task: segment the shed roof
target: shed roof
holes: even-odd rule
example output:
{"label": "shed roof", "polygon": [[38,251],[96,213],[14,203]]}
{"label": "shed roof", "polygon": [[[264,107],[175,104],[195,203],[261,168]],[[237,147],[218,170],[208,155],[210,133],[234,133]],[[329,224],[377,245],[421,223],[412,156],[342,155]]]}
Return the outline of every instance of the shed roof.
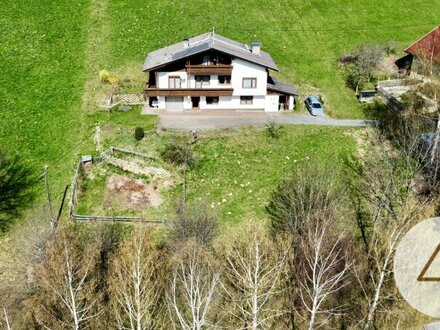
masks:
{"label": "shed roof", "polygon": [[414,55],[418,55],[422,54],[426,56],[432,57],[432,59],[436,61],[440,61],[440,25],[430,32],[422,37],[404,50],[407,53]]}
{"label": "shed roof", "polygon": [[291,85],[278,81],[277,79],[270,76],[268,78],[267,85],[267,89],[273,91],[290,95],[299,95],[298,91]]}
{"label": "shed roof", "polygon": [[148,71],[184,58],[210,50],[215,50],[252,62],[274,70],[278,71],[278,68],[271,56],[266,52],[262,51],[258,54],[252,53],[250,47],[246,45],[224,37],[214,33],[215,32],[208,32],[181,42],[153,51],[148,54],[144,64],[143,70]]}

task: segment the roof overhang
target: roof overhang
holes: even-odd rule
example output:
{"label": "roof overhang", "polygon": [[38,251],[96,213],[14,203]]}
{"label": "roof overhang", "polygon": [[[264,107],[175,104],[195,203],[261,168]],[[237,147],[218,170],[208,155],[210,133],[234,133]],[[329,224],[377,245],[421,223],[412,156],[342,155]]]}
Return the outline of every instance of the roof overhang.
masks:
{"label": "roof overhang", "polygon": [[299,95],[298,91],[291,85],[286,83],[281,82],[274,78],[269,76],[269,80],[267,84],[267,90],[278,93],[290,95],[297,96]]}
{"label": "roof overhang", "polygon": [[149,71],[156,70],[164,66],[186,58],[212,50],[216,51],[253,63],[257,64],[272,70],[280,71],[270,55],[267,52],[261,51],[259,55],[252,53],[248,46],[239,43],[230,39],[211,33],[207,33],[190,39],[187,41],[183,41],[157,50],[149,53],[144,63],[143,71]]}

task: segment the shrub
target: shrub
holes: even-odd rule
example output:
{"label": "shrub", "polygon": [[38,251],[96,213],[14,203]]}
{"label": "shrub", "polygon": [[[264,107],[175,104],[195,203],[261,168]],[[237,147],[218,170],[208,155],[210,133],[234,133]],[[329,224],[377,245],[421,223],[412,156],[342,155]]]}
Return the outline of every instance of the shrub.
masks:
{"label": "shrub", "polygon": [[172,163],[178,165],[182,165],[193,166],[196,164],[196,160],[194,154],[190,145],[182,141],[179,141],[167,144],[161,152],[161,157],[167,162]]}
{"label": "shrub", "polygon": [[181,247],[186,241],[193,240],[199,244],[205,246],[209,246],[218,232],[218,216],[213,210],[208,207],[209,203],[203,200],[197,202],[193,202],[186,205],[181,201],[177,209],[177,215],[170,224],[169,229],[169,236],[171,245],[177,248]]}
{"label": "shrub", "polygon": [[384,48],[385,51],[387,55],[394,54],[396,54],[399,46],[398,42],[394,40],[389,40],[386,44]]}
{"label": "shrub", "polygon": [[427,104],[424,98],[416,92],[414,91],[410,91],[401,95],[402,103],[403,103],[406,110],[413,111],[419,111],[425,108]]}
{"label": "shrub", "polygon": [[113,75],[109,75],[111,76],[108,79],[108,83],[112,85],[112,86],[116,86],[118,85],[120,80],[119,79],[119,78]]}
{"label": "shrub", "polygon": [[370,82],[373,74],[378,67],[383,57],[383,49],[379,46],[375,44],[370,44],[368,45],[363,45],[359,46],[355,54],[356,59],[351,66],[346,82],[347,86],[357,91],[365,84]]}
{"label": "shrub", "polygon": [[104,83],[108,83],[109,81],[110,76],[110,72],[104,69],[99,72],[99,76],[102,82]]}
{"label": "shrub", "polygon": [[290,179],[283,181],[272,194],[269,204],[266,208],[271,224],[273,233],[282,232],[287,232],[296,233],[305,222],[324,217],[334,219],[338,208],[343,200],[344,196],[343,192],[335,183],[333,173],[317,164],[310,164],[299,166]]}
{"label": "shrub", "polygon": [[135,139],[138,141],[142,140],[144,137],[145,136],[144,129],[140,127],[136,127],[135,130]]}
{"label": "shrub", "polygon": [[274,123],[270,123],[266,125],[266,132],[267,136],[271,138],[278,139],[281,135],[283,129],[283,125],[281,125]]}
{"label": "shrub", "polygon": [[341,56],[340,56],[338,60],[341,64],[349,64],[354,63],[356,59],[356,55],[350,54],[345,54]]}

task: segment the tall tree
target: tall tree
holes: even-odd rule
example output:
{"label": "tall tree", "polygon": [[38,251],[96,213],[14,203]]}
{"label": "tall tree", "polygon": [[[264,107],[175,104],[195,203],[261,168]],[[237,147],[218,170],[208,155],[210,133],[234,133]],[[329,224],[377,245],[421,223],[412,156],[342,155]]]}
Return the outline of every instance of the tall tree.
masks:
{"label": "tall tree", "polygon": [[390,151],[391,146],[381,136],[377,135],[378,140],[373,142],[375,146],[354,166],[355,172],[355,181],[352,195],[360,200],[358,207],[365,218],[364,226],[368,229],[360,228],[363,232],[367,263],[363,268],[366,269],[366,273],[356,272],[367,303],[366,313],[364,321],[364,329],[374,328],[377,312],[385,303],[394,297],[392,288],[389,284],[392,280],[392,266],[397,246],[403,236],[423,215],[427,215],[428,198],[417,194],[417,182],[422,176],[423,165],[413,158],[418,146],[416,139],[410,140],[398,150]]}
{"label": "tall tree", "polygon": [[296,274],[302,308],[305,312],[301,316],[306,320],[308,329],[311,330],[328,324],[331,318],[342,315],[344,305],[340,304],[334,299],[341,289],[349,283],[348,280],[349,271],[352,264],[346,244],[344,244],[344,233],[337,235],[331,231],[335,219],[328,218],[324,216],[313,219],[306,224],[301,234],[297,255],[298,261],[298,271]]}
{"label": "tall tree", "polygon": [[336,206],[340,204],[344,197],[344,193],[335,182],[335,177],[332,172],[327,169],[315,164],[314,166],[301,166],[296,169],[291,178],[284,180],[273,193],[269,204],[266,209],[269,215],[271,222],[271,226],[274,233],[284,232],[297,233],[302,225],[312,219],[318,214],[321,216],[326,213],[328,217],[333,217],[336,210]]}
{"label": "tall tree", "polygon": [[165,262],[161,258],[156,246],[156,232],[150,228],[142,227],[135,227],[132,233],[123,243],[119,252],[113,261],[112,274],[110,283],[112,295],[112,303],[118,329],[158,329],[161,325],[160,311],[161,307],[159,301],[161,297],[163,286],[162,284],[163,276],[159,270],[164,267]]}
{"label": "tall tree", "polygon": [[236,233],[228,234],[228,240],[222,240],[218,247],[218,252],[224,261],[224,276],[223,287],[227,298],[224,304],[231,305],[230,313],[235,321],[233,328],[257,329],[274,327],[278,318],[284,313],[283,306],[280,302],[283,291],[281,284],[286,268],[287,251],[279,250],[273,240],[264,229],[256,223],[248,223],[241,229],[235,229]]}
{"label": "tall tree", "polygon": [[77,233],[69,229],[61,228],[48,242],[45,249],[46,252],[43,261],[36,265],[33,274],[33,282],[37,289],[35,313],[36,321],[39,325],[46,327],[70,328],[76,330],[91,326],[101,313],[97,308],[99,296],[96,290],[96,279],[93,275],[96,259],[95,248],[93,244],[85,244]]}
{"label": "tall tree", "polygon": [[348,82],[356,91],[366,83],[370,82],[372,76],[374,72],[378,67],[384,55],[384,51],[379,45],[373,44],[368,44],[364,45],[360,45],[353,56],[354,62],[351,68],[351,72],[348,78]]}
{"label": "tall tree", "polygon": [[170,291],[168,294],[168,302],[171,318],[173,322],[177,322],[179,328],[186,330],[199,330],[211,327],[210,316],[218,289],[219,279],[219,273],[212,266],[209,254],[193,240],[186,243],[184,247],[175,255],[173,265],[173,272]]}
{"label": "tall tree", "polygon": [[218,232],[218,218],[216,213],[208,207],[208,203],[205,201],[199,201],[187,203],[181,200],[178,205],[176,217],[171,221],[169,229],[169,243],[173,249],[178,249],[188,241],[193,240],[203,246],[210,246],[215,236]]}
{"label": "tall tree", "polygon": [[439,168],[440,158],[440,59],[434,57],[434,45],[432,53],[420,52],[417,56],[417,58],[420,62],[424,81],[418,88],[418,92],[424,95],[424,96],[431,101],[429,102],[433,107],[434,113],[436,117],[436,124],[434,130],[434,134],[431,145],[431,150],[429,162],[432,168],[432,173],[433,179],[436,183],[440,178]]}

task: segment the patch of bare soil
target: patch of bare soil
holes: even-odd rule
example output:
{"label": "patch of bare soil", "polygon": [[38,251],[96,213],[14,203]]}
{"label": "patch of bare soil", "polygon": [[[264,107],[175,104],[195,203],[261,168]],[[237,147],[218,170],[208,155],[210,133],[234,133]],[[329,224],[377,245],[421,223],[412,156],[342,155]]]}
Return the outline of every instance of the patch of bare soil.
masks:
{"label": "patch of bare soil", "polygon": [[108,206],[124,208],[134,208],[157,207],[163,203],[163,199],[160,192],[160,186],[156,184],[147,184],[139,179],[133,179],[125,176],[117,175],[111,175],[107,181],[107,189],[104,207]]}
{"label": "patch of bare soil", "polygon": [[390,73],[395,74],[398,72],[398,69],[395,63],[395,61],[399,58],[396,56],[391,55],[389,56],[384,57],[379,65],[379,70]]}

